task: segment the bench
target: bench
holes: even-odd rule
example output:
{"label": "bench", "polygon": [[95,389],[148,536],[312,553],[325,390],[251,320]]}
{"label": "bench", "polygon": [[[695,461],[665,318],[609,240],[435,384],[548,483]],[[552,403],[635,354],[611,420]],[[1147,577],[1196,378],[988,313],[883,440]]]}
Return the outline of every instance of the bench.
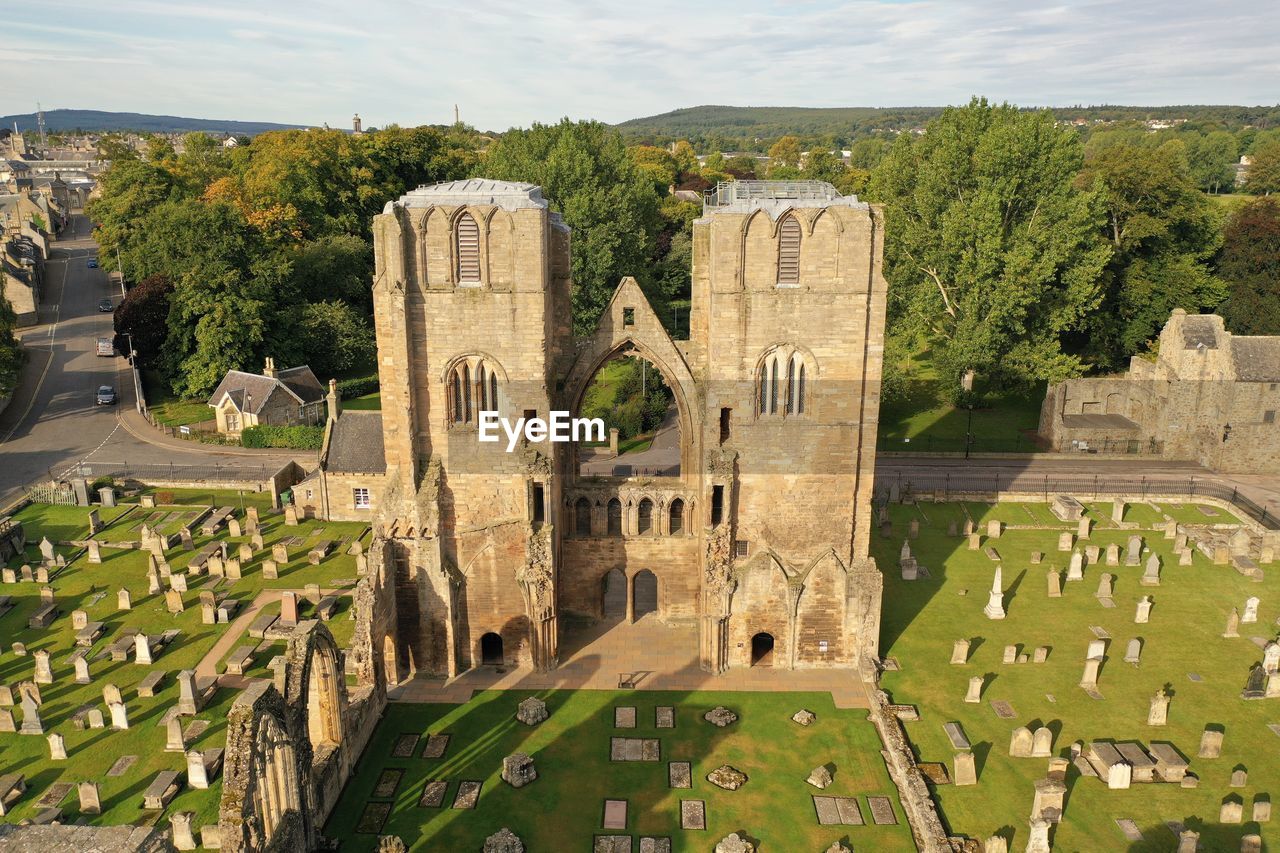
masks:
{"label": "bench", "polygon": [[226,662],[226,674],[244,675],[245,671],[252,665],[256,646],[243,645],[233,649]]}
{"label": "bench", "polygon": [[144,792],[143,808],[147,810],[163,810],[182,788],[179,771],[161,771]]}
{"label": "bench", "polygon": [[278,619],[278,615],[274,613],[264,611],[257,616],[251,624],[248,630],[249,636],[256,639],[263,639],[266,633]]}

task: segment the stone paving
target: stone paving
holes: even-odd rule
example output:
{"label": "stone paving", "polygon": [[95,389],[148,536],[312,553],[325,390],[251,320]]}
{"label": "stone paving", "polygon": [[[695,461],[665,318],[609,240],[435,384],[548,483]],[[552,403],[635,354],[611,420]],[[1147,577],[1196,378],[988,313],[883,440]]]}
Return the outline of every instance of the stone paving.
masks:
{"label": "stone paving", "polygon": [[548,672],[536,672],[530,667],[517,667],[501,672],[491,667],[478,667],[449,680],[415,678],[389,689],[391,701],[465,703],[478,691],[488,689],[588,689],[617,690],[621,680],[634,680],[639,690],[708,690],[780,692],[785,691],[830,691],[837,708],[869,708],[864,688],[852,670],[815,669],[790,671],[774,667],[736,668],[716,677],[699,669],[697,659],[697,628],[691,624],[667,624],[650,615],[633,624],[615,623],[568,630],[562,639],[560,667]]}

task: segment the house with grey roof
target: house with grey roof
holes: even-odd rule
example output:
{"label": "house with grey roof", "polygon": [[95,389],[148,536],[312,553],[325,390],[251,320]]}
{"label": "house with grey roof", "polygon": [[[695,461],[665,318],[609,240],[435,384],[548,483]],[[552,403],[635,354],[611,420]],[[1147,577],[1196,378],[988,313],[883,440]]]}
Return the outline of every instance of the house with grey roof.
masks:
{"label": "house with grey roof", "polygon": [[1226,331],[1223,318],[1214,314],[1192,315],[1176,308],[1160,335],[1157,357],[1134,356],[1127,372],[1121,376],[1074,379],[1050,387],[1042,407],[1039,432],[1054,450],[1065,452],[1142,453],[1172,460],[1191,460],[1221,472],[1280,473],[1280,336],[1238,336]]}
{"label": "house with grey roof", "polygon": [[383,420],[381,411],[342,411],[336,380],[331,380],[327,400],[328,416],[319,467],[293,488],[294,501],[302,515],[330,520],[371,520],[381,506],[386,483],[386,466],[383,436]]}
{"label": "house with grey roof", "polygon": [[273,358],[267,358],[263,373],[257,374],[234,370],[228,372],[210,397],[208,405],[214,409],[218,432],[231,436],[239,435],[245,428],[261,425],[279,426],[314,425],[323,422],[325,414],[325,390],[308,365],[277,371]]}

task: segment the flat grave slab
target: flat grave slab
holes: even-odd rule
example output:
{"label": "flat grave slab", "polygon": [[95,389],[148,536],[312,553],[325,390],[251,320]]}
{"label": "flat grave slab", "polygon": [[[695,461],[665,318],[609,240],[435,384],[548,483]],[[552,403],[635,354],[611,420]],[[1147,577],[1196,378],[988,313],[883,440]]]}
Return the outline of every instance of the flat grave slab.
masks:
{"label": "flat grave slab", "polygon": [[476,805],[482,786],[482,782],[476,781],[464,780],[460,784],[452,806],[455,809],[474,809]]}
{"label": "flat grave slab", "polygon": [[700,800],[681,800],[681,828],[687,830],[706,830],[705,802]]}
{"label": "flat grave slab", "polygon": [[413,756],[416,750],[420,737],[417,733],[405,733],[398,736],[391,750],[391,756],[395,758],[408,758]]}
{"label": "flat grave slab", "polygon": [[51,785],[44,792],[35,804],[35,808],[40,809],[56,808],[71,791],[74,786],[69,782],[58,782]]}
{"label": "flat grave slab", "polygon": [[388,818],[392,809],[392,804],[388,802],[368,802],[356,825],[355,832],[363,834],[380,834],[382,829]]}
{"label": "flat grave slab", "polygon": [[997,716],[1002,719],[1012,719],[1016,717],[1016,713],[1011,704],[1006,700],[992,700],[990,704]]}
{"label": "flat grave slab", "polygon": [[1278,736],[1280,736],[1280,724],[1275,723],[1267,724],[1267,728],[1271,731]]}
{"label": "flat grave slab", "polygon": [[858,802],[856,798],[839,797],[835,798],[837,811],[842,825],[861,826],[865,824]]}
{"label": "flat grave slab", "polygon": [[945,764],[934,762],[924,762],[917,764],[917,769],[925,776],[926,780],[935,785],[943,785],[950,784],[951,781],[947,767]]}
{"label": "flat grave slab", "polygon": [[827,826],[840,824],[840,817],[835,797],[825,796],[813,796],[812,798],[819,825]]}
{"label": "flat grave slab", "polygon": [[443,758],[447,750],[451,737],[448,733],[428,735],[421,757],[427,759],[438,759]]}
{"label": "flat grave slab", "polygon": [[1136,822],[1131,819],[1116,819],[1115,822],[1127,840],[1133,842],[1137,842],[1145,840]]}
{"label": "flat grave slab", "polygon": [[639,843],[639,853],[672,853],[671,839],[667,837],[641,836]]}
{"label": "flat grave slab", "polygon": [[628,805],[626,800],[614,799],[605,799],[603,806],[602,827],[606,829],[625,830],[627,825],[627,819]]}
{"label": "flat grave slab", "polygon": [[1190,681],[1198,683],[1203,682],[1203,677],[1197,673],[1188,673],[1187,676]]}
{"label": "flat grave slab", "polygon": [[669,788],[692,788],[691,771],[691,762],[669,762]]}
{"label": "flat grave slab", "polygon": [[959,722],[949,722],[944,724],[944,729],[954,749],[970,749],[971,745]]}
{"label": "flat grave slab", "polygon": [[1097,639],[1111,639],[1111,634],[1106,629],[1100,626],[1090,626],[1090,629]]}
{"label": "flat grave slab", "polygon": [[628,835],[596,835],[593,842],[592,853],[632,853],[632,838]]}
{"label": "flat grave slab", "polygon": [[898,821],[891,801],[888,797],[874,796],[868,796],[867,800],[872,814],[873,823],[877,825],[896,825]]}
{"label": "flat grave slab", "polygon": [[614,728],[632,729],[636,727],[637,712],[635,706],[622,706],[614,708]]}
{"label": "flat grave slab", "polygon": [[211,724],[208,720],[194,719],[183,729],[183,738],[186,743],[190,743],[194,741],[208,729]]}
{"label": "flat grave slab", "polygon": [[657,706],[655,709],[655,726],[659,729],[673,729],[675,726],[675,709],[671,706]]}
{"label": "flat grave slab", "polygon": [[660,741],[655,738],[636,738],[612,737],[610,747],[610,761],[660,761]]}
{"label": "flat grave slab", "polygon": [[123,776],[138,759],[138,755],[124,755],[116,760],[106,774],[107,777],[118,777]]}
{"label": "flat grave slab", "polygon": [[380,775],[371,796],[380,799],[389,799],[394,796],[404,774],[404,770],[400,768],[385,768]]}
{"label": "flat grave slab", "polygon": [[418,807],[423,808],[440,808],[442,804],[447,788],[448,784],[447,780],[428,780],[425,784],[423,791],[418,801]]}

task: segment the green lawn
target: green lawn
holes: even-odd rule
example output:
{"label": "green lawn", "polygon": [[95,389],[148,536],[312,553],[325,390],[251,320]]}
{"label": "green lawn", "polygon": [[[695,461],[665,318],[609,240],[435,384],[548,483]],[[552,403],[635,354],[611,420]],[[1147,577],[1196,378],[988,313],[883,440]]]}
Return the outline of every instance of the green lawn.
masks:
{"label": "green lawn", "polygon": [[145,368],[142,372],[143,387],[149,413],[161,424],[174,427],[191,424],[213,419],[213,409],[209,407],[207,399],[183,400],[175,396],[156,370]]}
{"label": "green lawn", "polygon": [[342,408],[346,410],[381,411],[380,391],[347,400],[342,400]]}
{"label": "green lawn", "polygon": [[[1007,752],[1014,727],[1047,725],[1055,733],[1054,755],[1067,755],[1072,741],[1104,740],[1172,743],[1189,761],[1200,787],[1186,790],[1175,784],[1140,784],[1117,792],[1071,768],[1064,820],[1054,833],[1055,850],[1168,851],[1177,843],[1163,822],[1177,820],[1201,832],[1202,850],[1238,850],[1242,832],[1260,832],[1269,845],[1280,843],[1274,824],[1249,824],[1253,797],[1280,791],[1280,743],[1265,724],[1280,721],[1280,702],[1242,700],[1239,695],[1252,664],[1262,656],[1250,636],[1275,637],[1280,598],[1273,579],[1258,584],[1197,554],[1192,566],[1181,568],[1162,532],[1120,530],[1110,523],[1110,503],[1088,504],[1090,516],[1097,520],[1090,542],[1123,544],[1136,531],[1163,560],[1161,586],[1140,587],[1141,568],[1088,566],[1083,582],[1064,583],[1063,598],[1047,598],[1045,574],[1051,566],[1063,572],[1069,556],[1056,550],[1058,533],[1076,526],[1055,521],[1040,504],[937,504],[891,507],[893,532],[888,540],[876,535],[872,548],[885,577],[881,654],[898,659],[902,671],[885,673],[882,684],[895,701],[918,705],[922,719],[907,726],[920,760],[952,764],[954,751],[942,727],[947,721],[960,721],[977,755],[979,784],[971,787],[937,787],[943,818],[952,831],[980,838],[999,832],[1011,839],[1010,850],[1024,847],[1034,782],[1045,776],[1047,759],[1011,758]],[[969,551],[964,538],[945,536],[950,519],[962,523],[965,509],[979,524],[995,517],[1010,525],[1043,525],[1042,529],[1010,529],[991,544],[1002,557],[1007,619],[995,622],[982,615],[995,565],[981,550]],[[1112,636],[1098,684],[1103,700],[1091,699],[1079,686],[1087,644],[1094,636],[1089,626],[1103,626]],[[1190,522],[1229,523],[1235,519],[1223,509],[1210,518],[1193,505],[1139,506],[1129,505],[1124,520],[1151,526],[1167,513]],[[913,517],[921,521],[921,535],[912,548],[932,578],[904,583],[897,569],[902,539]],[[1255,594],[1263,600],[1258,624],[1241,626],[1241,639],[1220,638],[1230,611]],[[1210,723],[1226,727],[1222,758],[1210,760],[1196,758],[1202,730]],[[1150,697],[1163,686],[1172,693],[1168,727],[1146,726]],[[1052,648],[1046,663],[1001,664],[1003,648],[1015,643],[1028,653],[1043,644]],[[1218,826],[1219,805],[1229,793],[1244,797],[1245,825]],[[1113,609],[1104,608],[1094,596],[1103,571],[1116,576]],[[1114,821],[1126,818],[1136,820],[1146,840],[1129,846]],[[973,641],[968,665],[949,665],[953,642],[962,637]],[[986,675],[981,705],[962,702],[970,676]],[[1146,593],[1155,601],[1149,624],[1134,624],[1135,602]],[[1122,662],[1129,639],[1144,641],[1139,667]],[[1248,786],[1234,790],[1227,785],[1236,765],[1248,768]],[[1000,720],[991,707],[992,700],[1009,700],[1017,716]],[[1045,553],[1044,565],[1030,564],[1032,550]]]}
{"label": "green lawn", "polygon": [[[198,595],[210,579],[193,580],[183,613],[171,617],[161,596],[147,594],[145,551],[104,548],[102,564],[91,565],[81,556],[50,580],[62,612],[47,631],[29,629],[26,621],[39,604],[39,590],[34,582],[0,586],[0,594],[11,596],[15,606],[0,619],[0,631],[5,647],[0,657],[0,681],[12,685],[32,677],[35,658],[9,652],[9,644],[22,641],[29,651],[49,650],[56,684],[41,686],[44,731],[64,734],[69,760],[50,763],[46,738],[0,733],[0,773],[22,772],[30,789],[4,820],[11,823],[35,816],[34,802],[54,781],[99,781],[104,814],[82,817],[97,825],[137,823],[154,817],[141,809],[141,793],[161,769],[186,770],[181,754],[164,752],[166,731],[156,723],[177,698],[176,673],[195,666],[227,627],[202,625]],[[247,565],[242,580],[218,584],[246,605],[264,588],[301,588],[312,581],[330,587],[338,579],[355,579],[354,557],[337,548],[318,566],[308,565],[305,551],[320,535],[333,541],[363,533],[364,524],[308,521],[296,527],[285,526],[281,513],[261,516],[265,550]],[[18,513],[31,543],[25,561],[38,562],[37,544],[43,534],[57,540],[87,537],[87,508],[32,505]],[[129,626],[155,636],[172,627],[183,632],[151,667],[96,658]],[[152,509],[121,507],[101,511],[104,518],[115,520],[97,538],[108,542],[136,539],[140,523],[150,517],[163,527],[194,516],[190,503]],[[125,731],[74,729],[69,718],[80,706],[97,706],[110,721],[101,693],[107,682],[122,688],[131,727]],[[69,656],[74,649],[70,613],[83,608],[91,620],[104,622],[106,630],[90,653],[92,685],[77,685]],[[191,746],[203,749],[225,745],[224,719],[236,692],[223,690],[198,717],[211,725]],[[216,821],[220,782],[207,790],[184,790],[166,811],[195,810],[195,826]],[[273,544],[289,536],[304,540],[290,549],[294,559],[280,569],[279,580],[263,580],[260,565]],[[154,668],[169,674],[155,698],[139,698],[136,685]],[[122,755],[138,755],[138,761],[121,777],[107,777],[106,772]],[[191,559],[191,553],[178,548],[168,552],[170,565],[181,571]],[[74,788],[62,804],[68,822],[80,819]],[[129,612],[117,611],[116,590],[129,588],[134,606]],[[219,505],[239,505],[237,493],[203,493]],[[350,640],[347,613],[340,614],[333,624]],[[196,547],[210,540],[197,534]],[[248,538],[228,539],[234,546]]]}
{"label": "green lawn", "polygon": [[902,398],[882,403],[879,420],[879,449],[891,451],[937,452],[964,452],[967,434],[972,431],[974,452],[1032,452],[1037,449],[1027,432],[1038,429],[1040,409],[1046,389],[1042,386],[1029,393],[996,392],[986,389],[980,377],[976,385],[977,398],[973,411],[953,406],[928,355],[925,351],[912,359],[906,393]]}
{"label": "green lawn", "polygon": [[[604,798],[629,800],[626,834],[671,836],[674,850],[708,850],[727,834],[740,830],[760,840],[762,851],[821,851],[840,838],[849,839],[857,850],[911,850],[911,836],[879,752],[879,740],[864,711],[834,709],[830,694],[582,691],[539,692],[548,705],[550,719],[531,729],[513,718],[526,691],[485,691],[464,705],[391,704],[324,831],[347,851],[373,851],[377,836],[355,832],[357,824],[384,767],[406,770],[394,797],[394,809],[382,832],[398,835],[414,850],[479,850],[486,837],[507,825],[531,851],[590,850],[594,834],[608,834],[601,826]],[[803,782],[814,766],[835,763],[835,781],[825,792],[834,796],[857,796],[867,825],[819,827],[810,795],[821,792]],[[422,740],[412,758],[391,758],[392,745],[401,733],[451,733],[449,749],[442,761],[421,759]],[[660,737],[660,762],[609,762],[610,736]],[[502,757],[521,750],[534,757],[539,779],[518,791],[500,780]],[[680,799],[698,799],[706,802],[707,831],[681,831],[679,819]],[[747,774],[749,781],[737,791],[723,791],[704,780],[710,771],[727,762]],[[866,794],[891,797],[900,823],[892,826],[872,826]],[[461,779],[484,781],[478,807],[472,811],[449,809]],[[443,808],[418,808],[417,802],[428,779],[450,779]],[[692,789],[668,788],[668,760],[693,762]],[[720,730],[704,721],[701,715],[719,703],[738,711],[740,720]],[[613,707],[636,705],[638,726],[630,730],[613,729]],[[659,704],[676,706],[676,729],[655,729],[654,710]],[[802,706],[814,711],[818,721],[806,729],[788,719]]]}

